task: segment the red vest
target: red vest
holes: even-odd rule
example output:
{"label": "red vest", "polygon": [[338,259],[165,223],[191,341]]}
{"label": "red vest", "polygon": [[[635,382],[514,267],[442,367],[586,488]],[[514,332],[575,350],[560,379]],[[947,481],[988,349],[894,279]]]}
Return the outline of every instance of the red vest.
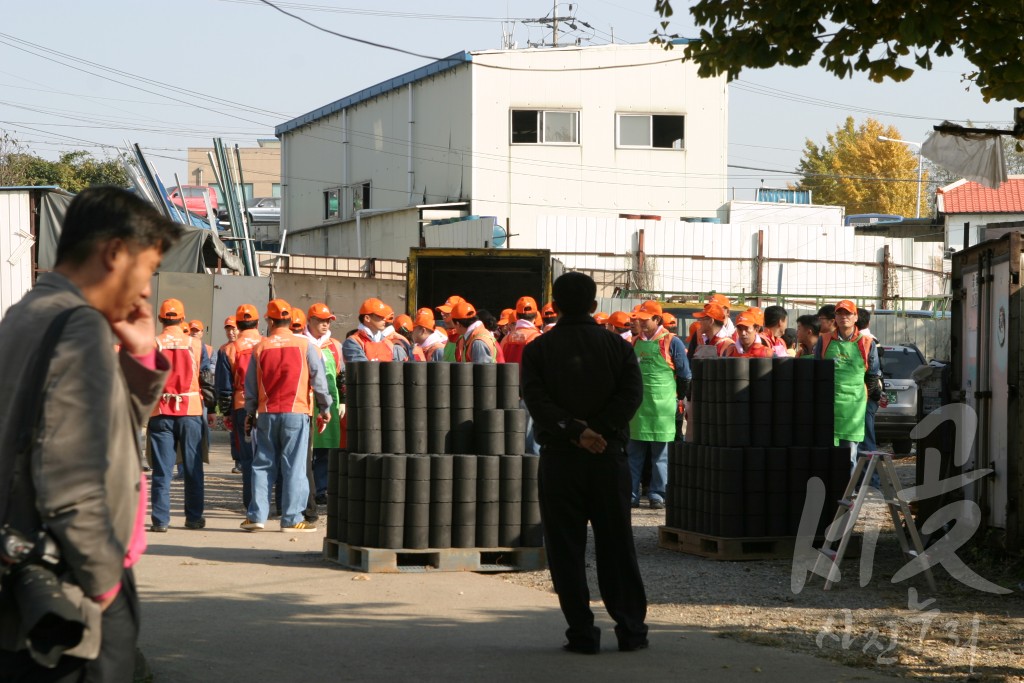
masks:
{"label": "red vest", "polygon": [[469,350],[475,341],[481,341],[485,343],[489,349],[494,362],[504,362],[504,358],[502,355],[499,361],[499,347],[494,337],[486,327],[481,324],[472,332],[467,342],[464,335],[459,335],[456,348],[456,362],[472,362],[469,356]]}
{"label": "red vest", "polygon": [[774,356],[772,348],[762,343],[756,343],[750,348],[743,353],[739,353],[739,345],[734,342],[725,352],[723,356],[733,358],[770,358]]}
{"label": "red vest", "polygon": [[309,369],[306,358],[310,342],[307,338],[298,336],[283,328],[274,330],[272,334],[259,342],[251,352],[256,361],[259,413],[288,413],[311,414]]}
{"label": "red vest", "polygon": [[521,363],[523,351],[526,345],[540,336],[541,332],[531,325],[530,327],[516,328],[503,339],[500,347],[504,354],[505,362],[514,363]]}
{"label": "red vest", "polygon": [[185,335],[180,328],[172,326],[165,329],[157,338],[162,354],[168,361],[171,369],[164,386],[162,397],[154,408],[152,416],[195,416],[203,414],[203,403],[199,383],[199,374],[202,351],[201,340]]}
{"label": "red vest", "polygon": [[231,367],[232,395],[232,408],[236,410],[243,409],[245,405],[244,390],[245,380],[248,369],[253,348],[263,339],[257,329],[242,330],[236,340],[225,345],[224,349]]}

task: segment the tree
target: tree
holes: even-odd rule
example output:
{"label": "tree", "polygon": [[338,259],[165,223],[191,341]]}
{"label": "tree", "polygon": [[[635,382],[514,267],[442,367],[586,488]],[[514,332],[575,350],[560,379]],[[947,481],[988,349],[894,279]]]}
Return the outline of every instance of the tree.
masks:
{"label": "tree", "polygon": [[[731,81],[745,68],[769,68],[777,65],[804,66],[820,53],[819,65],[842,79],[856,71],[865,72],[872,81],[904,81],[914,74],[909,62],[924,70],[932,69],[932,56],[950,56],[958,48],[977,70],[963,76],[977,86],[985,100],[1019,100],[1024,87],[1024,8],[1019,0],[918,0],[914,2],[868,2],[864,0],[697,0],[689,10],[700,30],[700,40],[687,44],[684,55],[698,64],[700,76],[709,77],[725,73]],[[663,19],[652,41],[671,49],[669,40],[679,36],[667,34],[672,8],[672,0],[656,0],[656,11]]]}
{"label": "tree", "polygon": [[29,153],[6,131],[0,134],[0,185],[58,186],[74,194],[92,185],[113,185],[127,188],[129,179],[118,159],[96,159],[90,152],[79,150],[61,153],[57,161],[51,161]]}
{"label": "tree", "polygon": [[[917,177],[919,160],[915,149],[903,144],[878,140],[879,136],[902,140],[899,130],[892,126],[886,126],[871,118],[856,127],[853,117],[849,118],[832,133],[827,134],[825,143],[820,145],[808,139],[798,169],[801,179],[798,189],[811,190],[814,204],[844,205],[848,214],[877,213],[915,216],[917,210],[918,182]],[[928,175],[926,171],[922,176],[922,214],[926,210]]]}
{"label": "tree", "polygon": [[19,186],[27,184],[24,169],[26,153],[22,145],[6,131],[0,131],[0,187],[7,186]]}

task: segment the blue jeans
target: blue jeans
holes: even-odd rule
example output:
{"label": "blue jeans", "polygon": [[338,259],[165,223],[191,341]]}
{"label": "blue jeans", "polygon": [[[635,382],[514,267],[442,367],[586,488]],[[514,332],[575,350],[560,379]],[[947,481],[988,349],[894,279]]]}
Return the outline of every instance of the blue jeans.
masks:
{"label": "blue jeans", "polygon": [[328,471],[329,453],[331,449],[325,448],[313,448],[313,460],[312,464],[316,496],[326,495],[328,484]]}
{"label": "blue jeans", "polygon": [[520,398],[520,408],[526,411],[527,417],[525,447],[525,454],[539,455],[540,451],[540,445],[536,442],[535,427],[535,423],[527,408],[524,401]]}
{"label": "blue jeans", "polygon": [[150,419],[148,427],[148,436],[153,464],[151,502],[151,513],[152,523],[157,526],[168,526],[170,519],[170,486],[179,448],[182,455],[184,475],[184,505],[186,522],[198,521],[203,518],[204,506],[204,473],[201,449],[203,421],[201,416],[157,416]]}
{"label": "blue jeans", "polygon": [[245,421],[247,414],[245,408],[233,410],[233,425],[234,437],[238,443],[237,464],[242,473],[242,481],[243,503],[247,510],[250,506],[252,485],[253,443],[245,439]]}
{"label": "blue jeans", "polygon": [[303,512],[307,504],[309,493],[306,462],[308,453],[310,420],[308,415],[296,413],[270,413],[259,415],[253,432],[255,449],[253,453],[251,498],[247,516],[250,521],[265,523],[269,515],[269,492],[280,470],[282,477],[282,504],[281,527],[293,526],[304,519]]}
{"label": "blue jeans", "polygon": [[650,454],[652,465],[652,471],[650,487],[648,497],[651,502],[664,502],[668,473],[668,443],[660,442],[641,441],[630,439],[627,445],[627,451],[631,476],[631,500],[633,504],[638,504],[640,497],[640,486],[645,458]]}
{"label": "blue jeans", "polygon": [[858,452],[873,451],[877,450],[877,445],[875,427],[875,417],[879,407],[879,403],[874,401],[868,400],[866,405],[865,424],[865,433],[864,440],[858,445]]}

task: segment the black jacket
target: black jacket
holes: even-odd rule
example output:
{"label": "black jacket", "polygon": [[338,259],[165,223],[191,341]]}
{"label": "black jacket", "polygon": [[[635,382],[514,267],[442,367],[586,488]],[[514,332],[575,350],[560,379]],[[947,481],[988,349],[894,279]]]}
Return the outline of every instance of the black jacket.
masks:
{"label": "black jacket", "polygon": [[598,326],[589,315],[562,317],[554,328],[524,347],[522,363],[523,398],[534,421],[537,441],[542,445],[565,447],[583,431],[585,425],[604,436],[610,446],[623,447],[628,439],[627,429],[629,421],[641,404],[643,396],[642,377],[633,347],[618,335]]}

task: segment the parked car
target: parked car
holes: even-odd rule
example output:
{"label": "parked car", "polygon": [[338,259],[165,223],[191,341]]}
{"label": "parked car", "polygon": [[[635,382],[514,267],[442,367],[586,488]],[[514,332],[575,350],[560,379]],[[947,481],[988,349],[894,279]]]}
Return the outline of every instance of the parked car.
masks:
{"label": "parked car", "polygon": [[[246,211],[249,223],[280,222],[281,201],[281,197],[259,197],[250,199],[246,202]],[[228,214],[226,208],[218,212],[218,217],[221,222],[226,225],[228,220]]]}
{"label": "parked car", "polygon": [[[218,198],[216,190],[210,186],[192,185],[182,185],[180,194],[177,185],[168,189],[168,195],[171,202],[179,208],[186,207],[190,213],[203,218],[207,218],[207,209],[206,198],[210,199],[208,204],[216,211],[218,204]],[[182,199],[182,192],[184,196],[184,205]]]}
{"label": "parked car", "polygon": [[878,444],[891,443],[896,454],[908,454],[912,448],[911,430],[917,425],[921,418],[921,411],[918,399],[918,384],[912,377],[913,371],[927,362],[917,346],[908,343],[903,345],[879,345],[880,359],[883,378],[883,391],[875,421],[876,437]]}

